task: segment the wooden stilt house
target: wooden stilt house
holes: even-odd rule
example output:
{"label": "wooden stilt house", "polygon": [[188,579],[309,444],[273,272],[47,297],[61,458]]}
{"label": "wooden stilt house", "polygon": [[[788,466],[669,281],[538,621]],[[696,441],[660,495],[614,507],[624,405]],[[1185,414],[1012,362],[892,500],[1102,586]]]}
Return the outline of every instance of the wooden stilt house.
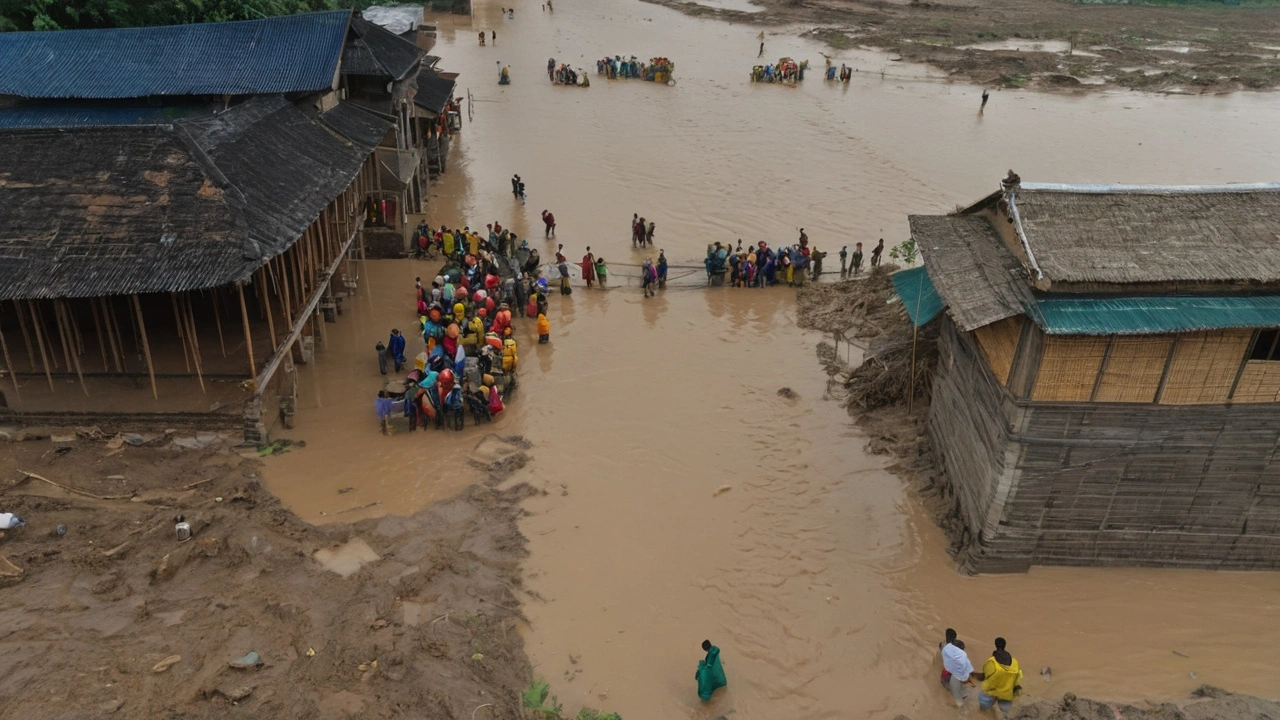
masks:
{"label": "wooden stilt house", "polygon": [[[963,564],[975,571],[1018,571],[1035,564],[1142,565],[1243,569],[1280,567],[1280,206],[1280,184],[1199,187],[1093,186],[1022,183],[1012,172],[998,191],[967,208],[946,216],[910,216],[910,225],[925,263],[918,282],[897,282],[913,323],[939,322],[939,360],[927,428],[966,532]],[[919,302],[935,292],[940,302]]]}

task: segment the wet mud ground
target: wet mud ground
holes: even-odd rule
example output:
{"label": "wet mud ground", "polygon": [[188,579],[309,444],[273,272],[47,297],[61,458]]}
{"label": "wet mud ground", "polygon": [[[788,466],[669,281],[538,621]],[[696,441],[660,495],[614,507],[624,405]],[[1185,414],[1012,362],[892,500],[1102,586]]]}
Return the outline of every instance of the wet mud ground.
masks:
{"label": "wet mud ground", "polygon": [[[803,33],[827,43],[829,55],[853,48],[872,48],[890,52],[895,59],[928,64],[951,77],[993,88],[1031,87],[1051,92],[1086,92],[1118,87],[1179,94],[1224,93],[1239,89],[1266,90],[1280,84],[1276,64],[1280,51],[1280,6],[1266,2],[1248,7],[1226,3],[1111,3],[1028,0],[943,0],[935,2],[892,0],[646,0],[693,15],[766,28],[771,36]],[[769,37],[765,57],[771,61],[779,58]],[[860,72],[878,71],[874,65],[855,63]]]}

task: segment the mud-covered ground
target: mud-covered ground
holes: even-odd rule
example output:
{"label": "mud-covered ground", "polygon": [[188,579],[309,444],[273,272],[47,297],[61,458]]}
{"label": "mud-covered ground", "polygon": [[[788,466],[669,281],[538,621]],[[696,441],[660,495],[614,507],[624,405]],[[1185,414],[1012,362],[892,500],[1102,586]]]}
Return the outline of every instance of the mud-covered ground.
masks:
{"label": "mud-covered ground", "polygon": [[[502,480],[526,461],[522,441],[487,437],[472,455],[478,481],[467,491],[415,515],[313,527],[292,516],[259,483],[260,462],[216,441],[208,448],[185,449],[162,434],[139,446],[98,437],[5,443],[0,461],[0,512],[15,512],[29,523],[0,537],[0,570],[21,575],[0,578],[0,697],[6,697],[0,716],[37,720],[90,717],[224,718],[233,704],[245,718],[520,718],[519,693],[531,676],[516,624],[520,617],[520,567],[526,542],[516,527],[519,500],[534,491],[526,485],[503,487]],[[195,533],[186,542],[176,540],[173,518],[182,513]],[[260,655],[261,665],[237,670],[228,664],[252,651]],[[345,577],[317,560],[317,551],[329,562],[350,563]]]}
{"label": "mud-covered ground", "polygon": [[[685,0],[647,0],[692,14],[748,23],[797,26],[838,50],[859,47],[887,50],[897,59],[927,63],[962,79],[988,87],[1034,87],[1042,89],[1081,90],[1111,86],[1182,93],[1222,92],[1239,89],[1270,89],[1280,84],[1280,7],[1242,7],[1205,3],[1160,6],[1078,3],[1065,0],[913,0],[909,2],[837,0],[749,0],[763,11],[749,12]],[[880,67],[859,69],[880,72]]]}

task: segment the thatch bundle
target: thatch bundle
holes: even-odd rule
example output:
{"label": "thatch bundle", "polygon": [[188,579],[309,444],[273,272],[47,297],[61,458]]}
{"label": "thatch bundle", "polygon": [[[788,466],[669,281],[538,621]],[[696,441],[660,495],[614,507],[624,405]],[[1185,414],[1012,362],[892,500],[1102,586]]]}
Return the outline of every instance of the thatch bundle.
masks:
{"label": "thatch bundle", "polygon": [[[910,327],[898,329],[877,338],[865,354],[862,364],[852,371],[844,385],[848,394],[846,406],[863,412],[910,402],[917,407],[928,402],[937,360],[937,336],[936,323],[920,329],[913,342],[913,334]],[[912,369],[914,354],[914,374]]]}

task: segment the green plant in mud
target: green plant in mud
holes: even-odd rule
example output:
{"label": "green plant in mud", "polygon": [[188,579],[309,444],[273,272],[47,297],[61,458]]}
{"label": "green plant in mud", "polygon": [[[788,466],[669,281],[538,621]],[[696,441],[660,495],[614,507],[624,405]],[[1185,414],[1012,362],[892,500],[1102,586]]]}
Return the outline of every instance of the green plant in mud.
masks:
{"label": "green plant in mud", "polygon": [[622,720],[622,717],[616,713],[604,713],[588,708],[583,708],[578,714],[575,720]]}
{"label": "green plant in mud", "polygon": [[[550,695],[550,686],[547,681],[540,679],[534,679],[522,693],[522,704],[525,709],[525,715],[536,720],[565,720],[562,715],[563,707],[556,697]],[[603,712],[590,708],[582,708],[573,720],[623,720],[618,713]]]}
{"label": "green plant in mud", "polygon": [[911,238],[899,244],[892,247],[889,254],[892,259],[901,261],[905,265],[914,265],[919,253],[918,247],[914,238]]}
{"label": "green plant in mud", "polygon": [[538,720],[560,720],[563,707],[555,696],[550,696],[550,686],[547,681],[540,679],[534,679],[522,694],[522,704],[529,715]]}

